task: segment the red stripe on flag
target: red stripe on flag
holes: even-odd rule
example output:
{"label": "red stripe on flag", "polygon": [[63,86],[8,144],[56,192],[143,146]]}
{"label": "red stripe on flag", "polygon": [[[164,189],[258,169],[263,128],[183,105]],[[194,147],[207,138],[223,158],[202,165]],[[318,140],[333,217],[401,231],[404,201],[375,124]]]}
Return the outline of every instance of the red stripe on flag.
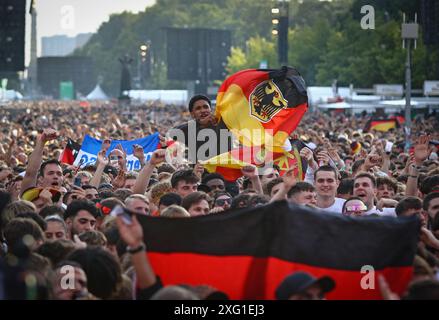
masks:
{"label": "red stripe on flag", "polygon": [[[394,267],[376,271],[374,275],[357,271],[338,270],[318,267],[286,261],[272,257],[266,258],[259,258],[248,256],[213,256],[189,253],[169,253],[169,254],[149,252],[148,257],[156,273],[161,279],[164,285],[177,284],[183,284],[198,285],[203,284],[210,285],[228,294],[231,299],[275,299],[274,293],[276,288],[287,275],[297,271],[307,272],[316,277],[331,276],[336,283],[336,289],[327,295],[327,299],[336,300],[346,299],[353,300],[364,300],[381,299],[378,282],[378,274],[384,275],[392,291],[400,295],[404,293],[412,278],[413,272],[413,267]],[[374,280],[373,288],[369,289],[362,288],[362,278],[364,283],[372,285],[367,279]]]}
{"label": "red stripe on flag", "polygon": [[269,79],[269,72],[265,71],[259,71],[255,69],[249,70],[244,70],[234,74],[225,80],[219,89],[219,93],[226,92],[229,86],[233,84],[240,86],[247,100],[248,100],[250,95],[257,86],[263,81]]}
{"label": "red stripe on flag", "polygon": [[74,158],[72,149],[71,149],[68,147],[66,147],[63,151],[59,158],[59,161],[62,163],[68,164],[72,165],[73,164],[75,159]]}

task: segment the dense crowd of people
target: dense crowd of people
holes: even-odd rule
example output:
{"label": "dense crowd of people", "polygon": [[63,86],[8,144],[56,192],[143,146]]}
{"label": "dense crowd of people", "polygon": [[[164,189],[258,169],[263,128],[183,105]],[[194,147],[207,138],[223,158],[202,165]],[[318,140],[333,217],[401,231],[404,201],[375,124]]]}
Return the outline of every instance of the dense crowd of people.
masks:
{"label": "dense crowd of people", "polygon": [[[418,216],[422,225],[412,280],[404,297],[398,297],[391,291],[384,278],[380,278],[380,285],[384,299],[439,299],[439,144],[438,117],[436,113],[417,116],[413,122],[410,146],[406,145],[403,127],[384,131],[363,131],[370,116],[339,113],[308,112],[289,138],[289,145],[298,151],[304,176],[297,176],[294,166],[286,171],[272,163],[261,170],[251,164],[242,168],[242,178],[229,182],[219,173],[205,171],[202,162],[167,161],[169,148],[167,133],[171,129],[192,120],[199,128],[216,126],[210,99],[197,95],[187,107],[154,103],[121,107],[112,102],[83,103],[46,101],[36,102],[16,102],[0,107],[0,217],[1,267],[6,276],[4,298],[17,299],[226,299],[227,295],[206,284],[201,286],[178,285],[164,286],[148,261],[142,228],[134,214],[131,222],[110,213],[117,207],[136,214],[177,218],[188,218],[201,215],[222,214],[239,209],[263,206],[275,201],[286,201],[318,210],[325,214],[330,212],[362,219],[367,216],[394,217]],[[275,294],[277,299],[321,299],[334,288],[333,280],[299,272],[287,277],[278,287]],[[58,161],[69,139],[80,143],[86,134],[104,142],[94,165],[76,166]],[[147,162],[142,148],[135,148],[134,153],[141,163],[141,170],[129,172],[126,168],[126,153],[122,148],[107,152],[112,140],[133,140],[156,133],[160,134],[161,148],[154,151]],[[66,267],[74,273],[74,285],[65,283]],[[27,276],[19,278],[13,276],[18,270]]]}

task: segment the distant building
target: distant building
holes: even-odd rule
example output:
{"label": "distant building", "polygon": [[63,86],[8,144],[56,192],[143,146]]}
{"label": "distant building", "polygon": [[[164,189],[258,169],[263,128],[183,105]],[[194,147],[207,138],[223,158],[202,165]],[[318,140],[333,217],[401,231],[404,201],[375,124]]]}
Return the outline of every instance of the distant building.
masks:
{"label": "distant building", "polygon": [[66,56],[72,53],[76,49],[80,48],[86,44],[93,34],[94,33],[83,33],[78,35],[75,37],[69,37],[65,35],[57,35],[49,37],[42,37],[42,50],[41,57],[55,57]]}

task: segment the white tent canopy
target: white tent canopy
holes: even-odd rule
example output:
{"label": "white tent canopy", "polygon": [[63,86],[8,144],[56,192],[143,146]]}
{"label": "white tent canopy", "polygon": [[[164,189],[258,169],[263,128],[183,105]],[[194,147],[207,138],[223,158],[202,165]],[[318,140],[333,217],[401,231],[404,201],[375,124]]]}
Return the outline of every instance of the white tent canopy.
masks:
{"label": "white tent canopy", "polygon": [[89,100],[108,100],[108,97],[102,89],[99,84],[97,84],[93,91],[86,96],[86,99]]}
{"label": "white tent canopy", "polygon": [[187,90],[130,90],[128,94],[131,99],[142,101],[159,101],[163,103],[178,104],[186,104],[188,99],[188,94]]}
{"label": "white tent canopy", "polygon": [[0,101],[5,100],[19,100],[23,99],[23,95],[19,92],[14,90],[3,90],[1,87],[0,89]]}

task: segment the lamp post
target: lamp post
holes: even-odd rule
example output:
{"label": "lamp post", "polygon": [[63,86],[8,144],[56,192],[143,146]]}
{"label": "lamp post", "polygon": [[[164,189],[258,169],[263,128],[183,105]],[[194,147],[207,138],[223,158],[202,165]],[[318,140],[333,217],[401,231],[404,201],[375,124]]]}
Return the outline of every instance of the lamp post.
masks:
{"label": "lamp post", "polygon": [[278,0],[276,7],[272,8],[272,23],[273,27],[272,30],[272,34],[277,37],[278,41],[278,60],[280,65],[288,65],[288,38],[289,16],[289,0]]}
{"label": "lamp post", "polygon": [[[142,67],[142,65],[148,61],[149,57],[148,57],[150,46],[150,42],[149,40],[139,46],[139,53],[137,69],[138,87],[140,90],[143,84],[143,74],[145,70]],[[143,69],[143,73],[142,70],[142,68]]]}
{"label": "lamp post", "polygon": [[406,61],[405,68],[405,80],[406,84],[405,97],[406,102],[405,107],[405,124],[404,128],[405,134],[405,148],[407,152],[410,147],[411,127],[411,55],[412,39],[414,43],[414,48],[416,49],[417,42],[419,31],[419,26],[417,22],[417,15],[415,15],[415,23],[406,23],[406,18],[404,13],[403,23],[401,30],[402,40],[403,38],[403,46],[407,51]]}

